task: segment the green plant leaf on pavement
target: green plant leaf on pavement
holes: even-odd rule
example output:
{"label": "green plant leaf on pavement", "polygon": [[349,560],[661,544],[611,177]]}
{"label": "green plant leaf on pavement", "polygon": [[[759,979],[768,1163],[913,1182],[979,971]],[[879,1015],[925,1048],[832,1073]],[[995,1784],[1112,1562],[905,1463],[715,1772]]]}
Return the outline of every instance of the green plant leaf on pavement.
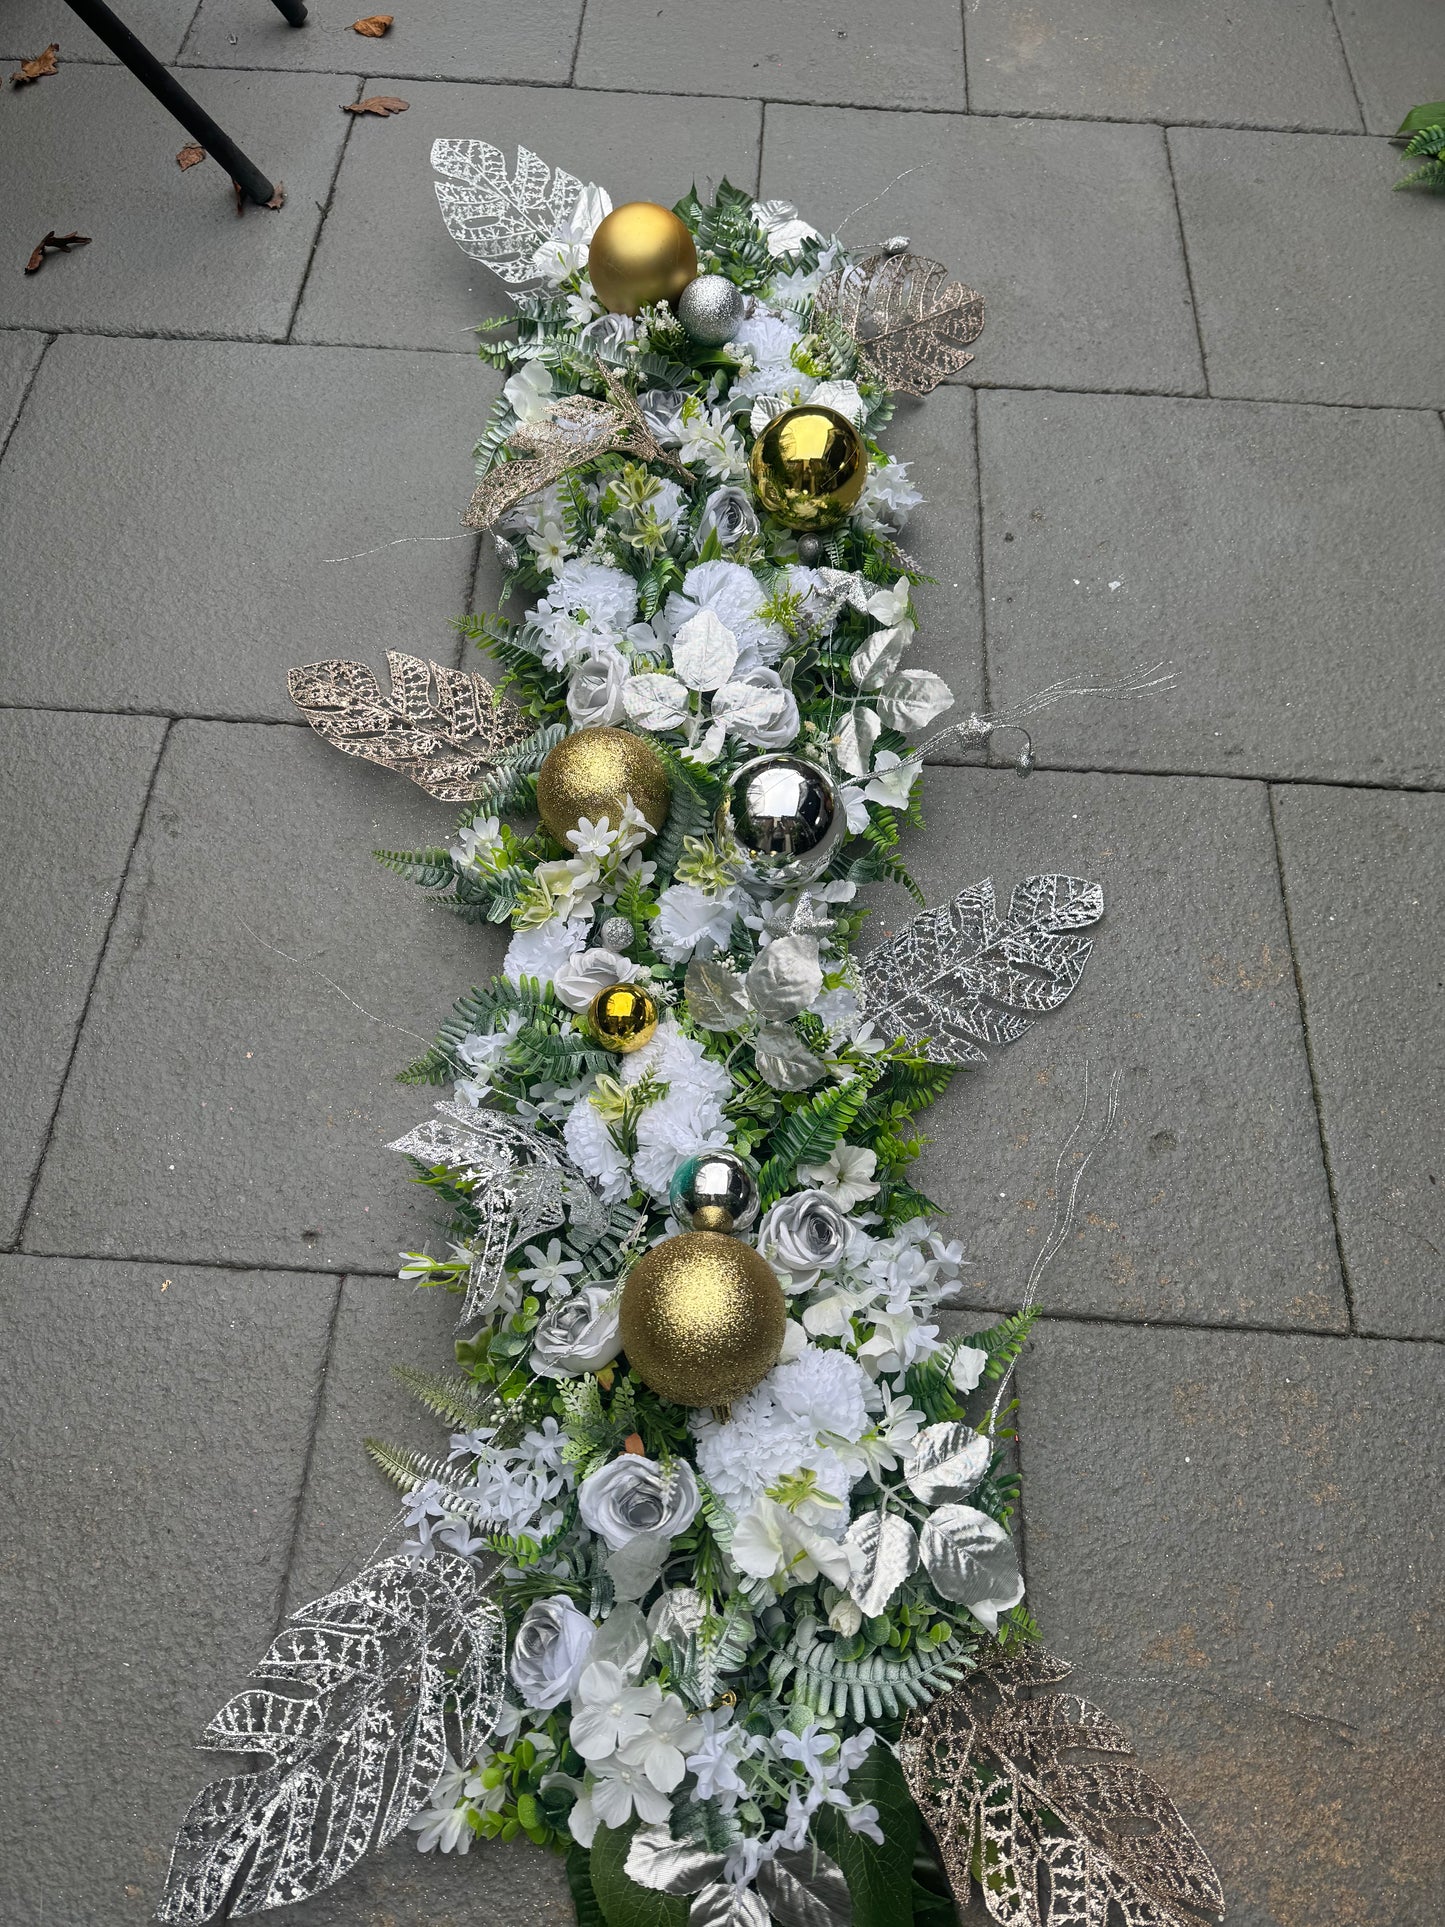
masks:
{"label": "green plant leaf on pavement", "polygon": [[1438,101],[1415,106],[1406,115],[1397,132],[1396,139],[1406,138],[1427,127],[1445,123],[1445,101]]}
{"label": "green plant leaf on pavement", "polygon": [[846,1878],[853,1907],[853,1927],[910,1927],[913,1920],[913,1865],[921,1821],[893,1752],[877,1743],[847,1782],[847,1794],[851,1802],[874,1804],[885,1840],[881,1847],[861,1833],[853,1833],[837,1807],[824,1807],[813,1823],[819,1845],[839,1863]]}

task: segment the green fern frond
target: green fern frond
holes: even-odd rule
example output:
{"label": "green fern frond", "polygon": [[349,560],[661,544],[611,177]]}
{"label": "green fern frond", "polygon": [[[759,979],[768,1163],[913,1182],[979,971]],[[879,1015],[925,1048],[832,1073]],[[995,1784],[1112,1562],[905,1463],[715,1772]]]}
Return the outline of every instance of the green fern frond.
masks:
{"label": "green fern frond", "polygon": [[377,849],[372,852],[374,858],[384,867],[407,880],[431,890],[453,882],[455,871],[449,852],[440,848],[428,848],[418,851],[406,852]]}
{"label": "green fern frond", "polygon": [[772,1152],[759,1174],[760,1195],[764,1209],[779,1199],[793,1182],[799,1165],[824,1163],[855,1122],[879,1070],[872,1065],[841,1086],[830,1088],[789,1113],[782,1125],[770,1137]]}
{"label": "green fern frond", "polygon": [[491,1395],[479,1389],[475,1382],[457,1373],[430,1372],[408,1366],[395,1366],[392,1374],[429,1412],[455,1430],[462,1432],[475,1431],[483,1424],[492,1401]]}
{"label": "green fern frond", "polygon": [[780,1696],[791,1680],[791,1697],[823,1715],[850,1716],[859,1722],[897,1717],[927,1703],[963,1679],[975,1664],[970,1650],[956,1632],[935,1647],[914,1647],[900,1655],[885,1646],[854,1660],[838,1659],[836,1642],[825,1636],[814,1620],[801,1621],[785,1649],[770,1662],[769,1678],[774,1694]]}
{"label": "green fern frond", "polygon": [[1038,1307],[1029,1307],[968,1338],[965,1342],[986,1352],[988,1357],[983,1376],[985,1382],[997,1382],[1016,1361],[1029,1337],[1038,1316]]}
{"label": "green fern frond", "polygon": [[394,1447],[381,1440],[367,1438],[364,1442],[366,1452],[405,1497],[420,1485],[432,1480],[445,1484],[451,1471],[445,1461],[427,1456],[407,1448]]}
{"label": "green fern frond", "polygon": [[667,767],[671,788],[671,805],[667,821],[648,854],[657,863],[659,887],[671,878],[684,853],[685,838],[704,837],[711,832],[721,791],[718,781],[665,746],[658,745]]}

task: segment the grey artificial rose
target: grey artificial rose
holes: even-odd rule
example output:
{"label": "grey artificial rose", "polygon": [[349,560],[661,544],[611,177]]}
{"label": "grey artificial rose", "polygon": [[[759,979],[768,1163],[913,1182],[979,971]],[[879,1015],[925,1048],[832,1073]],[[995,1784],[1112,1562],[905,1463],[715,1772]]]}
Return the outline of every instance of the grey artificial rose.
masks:
{"label": "grey artificial rose", "polygon": [[783,1198],[770,1209],[759,1226],[758,1243],[761,1252],[789,1273],[795,1290],[815,1284],[823,1273],[834,1270],[844,1256],[848,1240],[848,1219],[833,1199],[820,1190],[803,1190]]}
{"label": "grey artificial rose", "polygon": [[571,668],[566,700],[569,713],[576,727],[613,726],[622,720],[624,713],[624,692],[627,680],[627,666],[619,655],[593,655],[577,661]]}
{"label": "grey artificial rose", "polygon": [[747,494],[737,486],[725,485],[713,490],[704,503],[695,536],[696,545],[700,550],[710,534],[716,533],[719,542],[725,550],[736,546],[745,539],[758,536],[760,532],[759,519]]}
{"label": "grey artificial rose", "polygon": [[661,440],[679,440],[681,410],[688,397],[684,391],[676,389],[653,389],[639,395],[638,401],[646,426]]}
{"label": "grey artificial rose", "polygon": [[532,1335],[532,1365],[538,1375],[551,1378],[570,1378],[598,1370],[615,1358],[621,1347],[618,1305],[610,1288],[603,1285],[589,1285],[579,1294],[556,1303],[539,1322]]}
{"label": "grey artificial rose", "polygon": [[640,1535],[674,1537],[689,1526],[699,1510],[699,1494],[692,1468],[685,1460],[674,1460],[666,1469],[644,1455],[623,1453],[584,1479],[578,1493],[580,1515],[584,1524],[615,1552]]}
{"label": "grey artificial rose", "polygon": [[582,1669],[587,1663],[595,1631],[594,1623],[579,1611],[566,1595],[559,1594],[536,1601],[529,1607],[513,1640],[510,1667],[512,1679],[527,1706],[536,1710],[549,1710],[570,1698]]}
{"label": "grey artificial rose", "polygon": [[800,716],[796,701],[777,673],[769,668],[756,668],[734,677],[713,697],[712,712],[715,720],[722,722],[728,734],[759,749],[785,749],[799,734]]}

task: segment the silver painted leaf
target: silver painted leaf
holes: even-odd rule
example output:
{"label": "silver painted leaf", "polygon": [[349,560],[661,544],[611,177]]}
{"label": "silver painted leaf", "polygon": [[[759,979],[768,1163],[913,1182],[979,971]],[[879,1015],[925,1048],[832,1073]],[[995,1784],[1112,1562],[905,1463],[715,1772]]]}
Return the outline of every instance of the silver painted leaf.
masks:
{"label": "silver painted leaf", "polygon": [[985,1476],[992,1454],[991,1441],[963,1422],[942,1422],[925,1428],[905,1449],[902,1462],[902,1475],[913,1492],[928,1506],[967,1498]]}
{"label": "silver painted leaf", "polygon": [[561,169],[554,170],[523,146],[518,148],[515,168],[509,176],[505,154],[486,141],[437,139],[430,152],[433,169],[446,178],[434,184],[447,230],[468,255],[485,263],[505,284],[520,285],[541,280],[533,258],[538,248],[566,226],[584,198],[597,196],[600,191]]}
{"label": "silver painted leaf", "polygon": [[769,1910],[754,1890],[735,1887],[732,1883],[719,1881],[704,1887],[694,1900],[689,1911],[687,1927],[770,1927]]}
{"label": "silver painted leaf", "polygon": [[950,1504],[933,1511],[920,1534],[920,1555],[935,1590],[942,1598],[965,1605],[990,1632],[996,1632],[999,1613],[1020,1602],[1025,1590],[1015,1549],[1007,1530],[983,1512],[966,1505]]}
{"label": "silver painted leaf", "polygon": [[690,1895],[721,1880],[725,1856],[672,1838],[666,1825],[640,1827],[631,1839],[625,1861],[625,1872],[629,1878],[642,1887],[672,1895]]}
{"label": "silver painted leaf", "polygon": [[749,1019],[749,1005],[741,974],[727,961],[695,959],[688,965],[684,987],[687,1009],[692,1021],[709,1031],[730,1032],[742,1029]]}
{"label": "silver painted leaf", "polygon": [[214,1917],[230,1902],[229,1918],[301,1902],[333,1883],[370,1849],[392,1841],[429,1798],[450,1757],[471,1760],[495,1724],[504,1684],[505,1627],[501,1611],[481,1595],[471,1563],[448,1555],[418,1566],[399,1555],[369,1567],[347,1585],[294,1613],[254,1675],[284,1688],[252,1687],[233,1699],[213,1718],[200,1743],[209,1750],[265,1756],[268,1763],[255,1771],[214,1782],[195,1798],[181,1825],[157,1919],[190,1927]]}
{"label": "silver painted leaf", "polygon": [[960,1064],[985,1062],[984,1045],[1012,1044],[1027,1031],[1036,1016],[1061,1006],[1079,982],[1092,950],[1092,939],[1074,933],[1096,922],[1104,911],[1100,885],[1060,874],[1029,877],[1014,891],[1006,919],[999,921],[991,880],[964,890],[951,901],[915,916],[893,938],[871,950],[858,961],[866,1013],[883,1035],[904,1040],[936,1062]]}
{"label": "silver painted leaf", "polygon": [[852,1917],[851,1899],[843,1870],[833,1859],[811,1843],[796,1853],[783,1852],[760,1868],[756,1883],[777,1927],[851,1927]]}
{"label": "silver painted leaf", "polygon": [[747,972],[746,987],[748,997],[755,1011],[765,1022],[790,1019],[809,1007],[822,990],[823,976],[816,939],[797,934],[791,934],[774,941],[761,951]]}
{"label": "silver painted leaf", "polygon": [[827,1065],[808,1049],[790,1028],[782,1024],[767,1024],[754,1038],[754,1055],[759,1074],[775,1090],[795,1092],[809,1089],[826,1074]]}
{"label": "silver painted leaf", "polygon": [[865,1616],[872,1619],[881,1615],[900,1586],[917,1568],[919,1561],[918,1538],[912,1525],[899,1514],[869,1511],[853,1521],[844,1541],[853,1555],[854,1571],[847,1590]]}

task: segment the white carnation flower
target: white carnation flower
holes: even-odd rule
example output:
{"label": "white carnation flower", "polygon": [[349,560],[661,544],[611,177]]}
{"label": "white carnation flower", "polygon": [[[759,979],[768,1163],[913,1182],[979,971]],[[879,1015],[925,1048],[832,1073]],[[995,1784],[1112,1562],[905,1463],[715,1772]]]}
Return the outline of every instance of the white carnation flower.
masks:
{"label": "white carnation flower", "polygon": [[556,972],[575,951],[584,947],[591,924],[590,918],[578,917],[569,921],[555,920],[514,934],[503,961],[503,973],[515,986],[523,976],[535,978],[544,983],[553,981]]}
{"label": "white carnation flower", "polygon": [[695,565],[687,571],[682,588],[669,595],[662,612],[661,627],[670,644],[682,627],[701,610],[710,611],[733,636],[739,652],[732,674],[741,675],[760,665],[776,663],[788,641],[782,629],[759,615],[767,600],[766,593],[750,569],[741,564],[721,559]]}
{"label": "white carnation flower", "polygon": [[673,883],[665,888],[658,897],[659,914],[651,927],[651,939],[657,952],[671,964],[686,961],[705,940],[720,950],[728,943],[735,918],[742,906],[742,893],[732,888],[712,896],[693,885]]}

